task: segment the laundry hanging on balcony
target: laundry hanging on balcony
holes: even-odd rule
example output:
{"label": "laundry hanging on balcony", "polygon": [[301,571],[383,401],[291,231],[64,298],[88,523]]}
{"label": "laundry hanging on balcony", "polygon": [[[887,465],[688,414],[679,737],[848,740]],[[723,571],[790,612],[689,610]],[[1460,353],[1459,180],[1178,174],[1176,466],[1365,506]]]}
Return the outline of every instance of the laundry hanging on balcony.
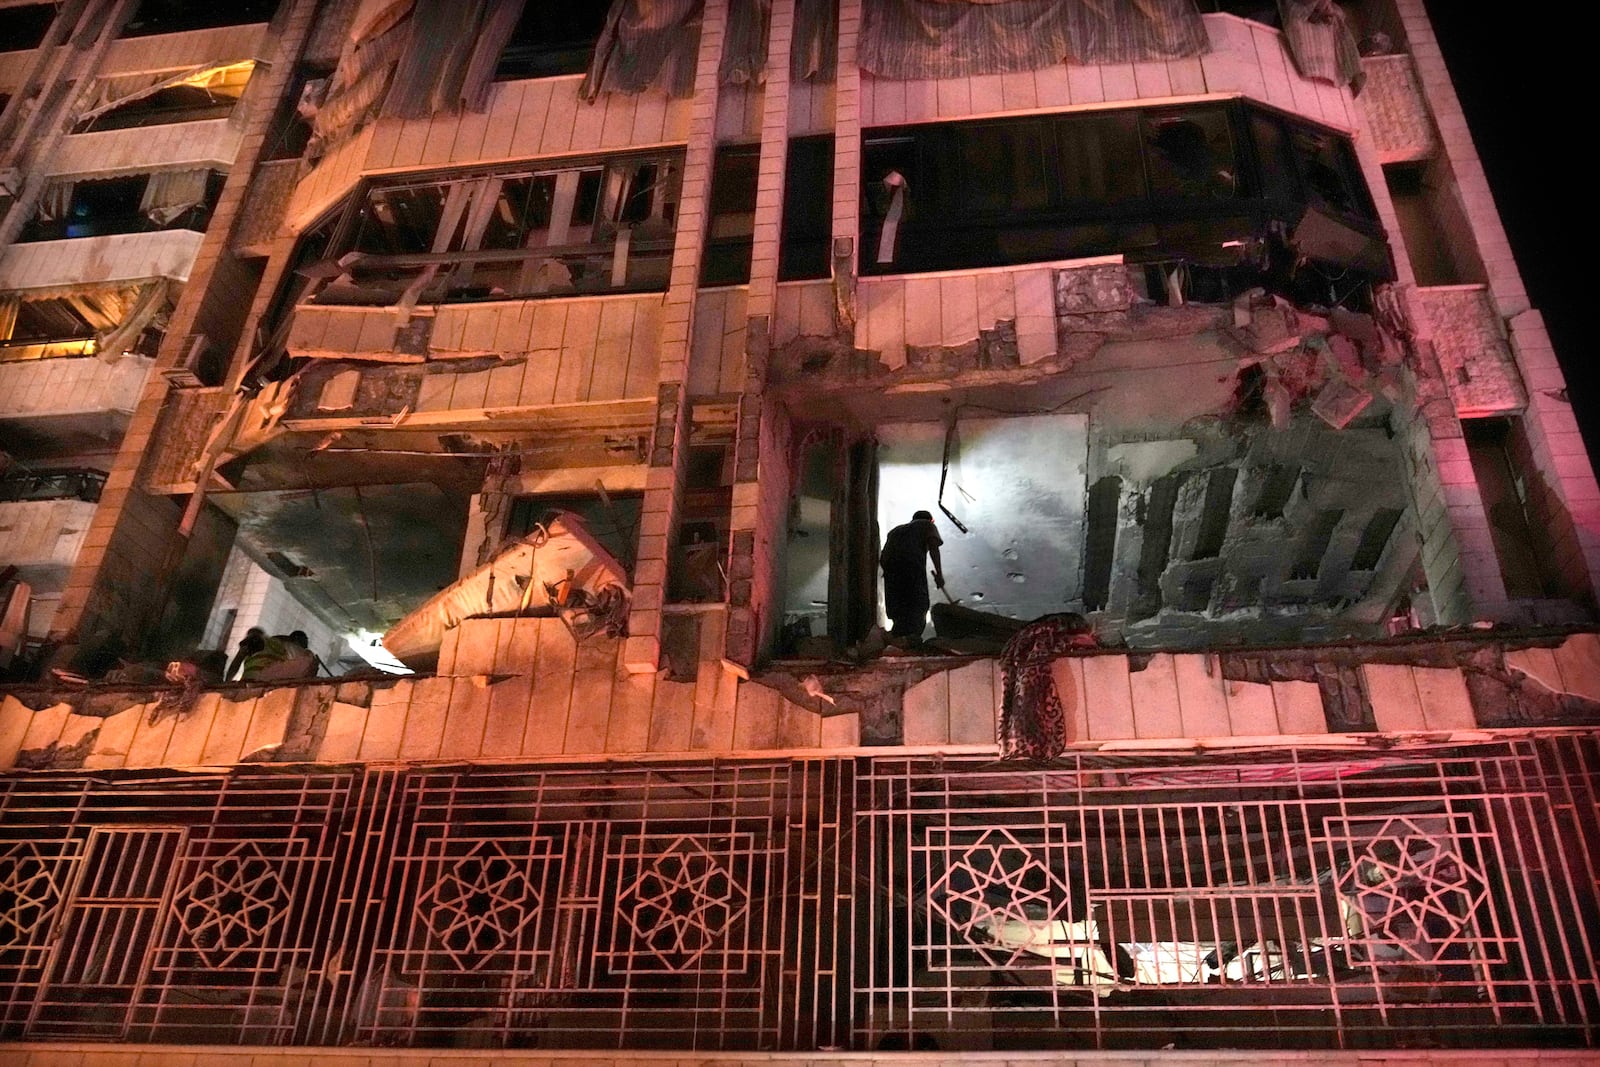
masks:
{"label": "laundry hanging on balcony", "polygon": [[861,69],[879,78],[930,79],[1037,70],[1061,63],[1120,63],[1164,60],[1201,54],[1206,48],[1206,34],[1194,0],[866,0],[858,54]]}
{"label": "laundry hanging on balcony", "polygon": [[595,48],[594,56],[580,88],[582,98],[593,102],[601,92],[639,93],[648,90],[664,91],[675,97],[686,97],[692,92],[704,6],[703,0],[614,0]]}

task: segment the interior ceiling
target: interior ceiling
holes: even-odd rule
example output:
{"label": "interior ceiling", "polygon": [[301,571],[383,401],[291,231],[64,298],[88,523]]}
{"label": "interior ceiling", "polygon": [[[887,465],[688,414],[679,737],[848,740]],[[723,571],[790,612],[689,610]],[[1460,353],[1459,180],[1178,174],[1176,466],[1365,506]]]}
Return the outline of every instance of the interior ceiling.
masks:
{"label": "interior ceiling", "polygon": [[465,533],[469,496],[428,481],[402,484],[216,495],[210,498],[239,520],[241,535],[260,562],[285,580],[293,594],[337,630],[360,628],[381,632],[457,577],[461,547]]}

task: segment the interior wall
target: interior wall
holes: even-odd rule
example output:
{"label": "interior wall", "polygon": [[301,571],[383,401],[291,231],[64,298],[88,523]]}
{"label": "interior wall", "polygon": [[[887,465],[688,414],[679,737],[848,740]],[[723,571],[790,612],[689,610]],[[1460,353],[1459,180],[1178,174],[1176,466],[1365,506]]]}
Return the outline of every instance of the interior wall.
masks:
{"label": "interior wall", "polygon": [[836,450],[828,441],[812,443],[803,456],[798,487],[792,501],[788,520],[785,559],[786,580],[783,622],[786,628],[806,619],[810,637],[827,635],[830,580],[830,547],[832,516],[838,461]]}
{"label": "interior wall", "polygon": [[878,429],[880,478],[878,516],[882,534],[910,520],[915,510],[931,510],[945,545],[941,551],[948,594],[970,607],[1024,619],[1081,607],[1083,528],[1087,492],[1088,416],[1080,413],[958,420],[943,503],[968,527],[969,533],[960,532],[937,505],[946,426],[928,422],[889,424]]}

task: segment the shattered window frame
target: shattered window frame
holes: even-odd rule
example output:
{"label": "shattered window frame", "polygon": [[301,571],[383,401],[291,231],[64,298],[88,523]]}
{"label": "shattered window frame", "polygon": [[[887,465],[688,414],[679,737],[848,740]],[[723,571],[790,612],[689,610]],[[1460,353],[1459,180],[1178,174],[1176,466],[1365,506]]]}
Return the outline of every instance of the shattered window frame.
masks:
{"label": "shattered window frame", "polygon": [[[1252,103],[1233,101],[1175,106],[1131,108],[871,128],[862,132],[862,234],[859,270],[869,276],[999,267],[1121,253],[1131,264],[1179,260],[1216,267],[1239,256],[1236,250],[1273,232],[1291,231],[1305,211],[1314,207],[1369,238],[1385,237],[1347,134]],[[1024,206],[973,195],[972,146],[992,132],[1033,130],[1032,140],[1042,145],[1043,194]],[[1277,131],[1287,147],[1281,161],[1292,163],[1291,186],[1266,167],[1257,140],[1263,130]],[[1100,160],[1086,159],[1082,146],[1092,142],[1103,147]],[[881,240],[891,211],[897,220],[892,240]],[[899,192],[885,177],[898,171],[906,183]],[[1307,176],[1318,167],[1324,196]],[[1198,125],[1204,140],[1197,142],[1190,127]]]}
{"label": "shattered window frame", "polygon": [[[416,174],[368,182],[356,192],[339,223],[328,255],[334,276],[303,300],[316,304],[385,306],[457,303],[666,290],[669,281],[681,190],[683,150],[613,154],[500,167]],[[438,205],[418,221],[401,220],[400,204],[419,201],[418,190],[430,190],[425,202]],[[412,231],[386,251],[373,236],[380,228],[393,237],[402,225]]]}

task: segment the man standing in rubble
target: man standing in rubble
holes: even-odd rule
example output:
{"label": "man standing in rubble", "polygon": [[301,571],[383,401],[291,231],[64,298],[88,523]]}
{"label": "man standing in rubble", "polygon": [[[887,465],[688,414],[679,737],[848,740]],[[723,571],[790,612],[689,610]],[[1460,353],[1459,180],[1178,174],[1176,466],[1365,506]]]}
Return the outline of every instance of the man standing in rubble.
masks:
{"label": "man standing in rubble", "polygon": [[891,637],[896,643],[915,644],[921,641],[931,603],[927,580],[928,563],[931,559],[935,583],[940,590],[944,588],[940,550],[942,540],[929,511],[918,510],[910,522],[890,529],[880,554],[880,566],[883,574],[886,612],[892,624]]}

